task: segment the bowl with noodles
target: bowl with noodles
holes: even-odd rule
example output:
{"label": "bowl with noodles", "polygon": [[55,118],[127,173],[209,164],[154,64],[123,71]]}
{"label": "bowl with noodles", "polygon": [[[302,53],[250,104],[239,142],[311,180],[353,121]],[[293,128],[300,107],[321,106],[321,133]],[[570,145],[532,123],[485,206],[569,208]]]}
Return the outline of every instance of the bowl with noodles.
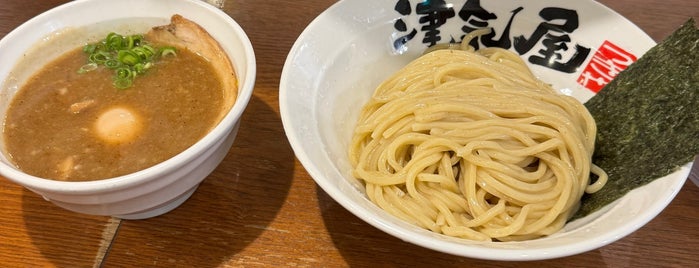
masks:
{"label": "bowl with noodles", "polygon": [[[583,105],[611,80],[610,67],[624,69],[656,44],[644,32],[613,11],[594,1],[563,2],[559,1],[366,1],[339,1],[315,19],[298,38],[285,63],[280,84],[280,111],[287,136],[298,159],[321,188],[346,209],[373,226],[402,240],[434,250],[467,257],[497,260],[536,260],[569,256],[598,248],[622,238],[644,225],[666,207],[682,186],[689,171],[688,166],[636,189],[592,213],[577,215],[582,196],[594,193],[605,185],[606,173],[590,161],[594,148],[595,122]],[[600,69],[597,61],[600,56],[616,65]]]}

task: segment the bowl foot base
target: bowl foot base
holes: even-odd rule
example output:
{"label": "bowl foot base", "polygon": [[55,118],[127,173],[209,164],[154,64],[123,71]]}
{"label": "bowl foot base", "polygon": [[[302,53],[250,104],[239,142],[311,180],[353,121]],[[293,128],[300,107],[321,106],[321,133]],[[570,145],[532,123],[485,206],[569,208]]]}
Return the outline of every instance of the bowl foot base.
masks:
{"label": "bowl foot base", "polygon": [[121,215],[114,215],[114,217],[130,220],[134,220],[145,219],[154,217],[159,216],[168,212],[176,208],[186,201],[196,190],[198,188],[198,184],[176,198],[168,202],[153,208],[143,211],[129,214]]}

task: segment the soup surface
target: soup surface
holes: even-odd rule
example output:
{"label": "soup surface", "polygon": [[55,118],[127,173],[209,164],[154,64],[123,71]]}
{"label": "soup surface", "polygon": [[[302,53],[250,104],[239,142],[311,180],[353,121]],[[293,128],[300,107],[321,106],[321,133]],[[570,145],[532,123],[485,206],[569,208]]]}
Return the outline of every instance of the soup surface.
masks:
{"label": "soup surface", "polygon": [[9,108],[5,121],[4,133],[7,152],[16,165],[25,172],[35,176],[57,180],[82,181],[103,179],[126,174],[147,168],[174,156],[192,145],[217,124],[224,105],[224,91],[221,81],[208,61],[187,49],[178,49],[176,57],[164,57],[146,73],[135,80],[133,86],[124,90],[115,89],[112,84],[113,71],[103,68],[84,74],[75,72],[87,61],[81,48],[67,53],[46,66],[33,76],[16,94]]}

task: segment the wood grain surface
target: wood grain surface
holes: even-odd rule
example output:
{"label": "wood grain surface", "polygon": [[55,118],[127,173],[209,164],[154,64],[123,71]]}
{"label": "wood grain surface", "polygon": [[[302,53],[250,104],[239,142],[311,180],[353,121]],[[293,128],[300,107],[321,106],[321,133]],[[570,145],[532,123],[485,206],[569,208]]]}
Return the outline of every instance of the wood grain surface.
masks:
{"label": "wood grain surface", "polygon": [[[324,0],[282,1],[258,0],[236,1],[228,0],[223,9],[246,30],[255,48],[258,65],[258,74],[254,94],[244,115],[238,137],[228,155],[188,201],[172,212],[152,219],[131,221],[73,213],[59,208],[35,194],[0,177],[0,267],[336,267],[694,267],[699,262],[699,188],[688,180],[673,202],[655,219],[627,237],[601,248],[569,257],[535,262],[495,262],[454,256],[418,247],[379,231],[348,212],[320,189],[296,159],[283,131],[278,105],[278,89],[280,76],[287,53],[302,30],[318,15],[336,1]],[[658,42],[690,17],[699,18],[699,1],[691,0],[652,1],[648,0],[605,0],[601,2],[634,22]],[[38,1],[3,0],[0,6],[0,38],[35,15],[68,1],[46,0]]]}

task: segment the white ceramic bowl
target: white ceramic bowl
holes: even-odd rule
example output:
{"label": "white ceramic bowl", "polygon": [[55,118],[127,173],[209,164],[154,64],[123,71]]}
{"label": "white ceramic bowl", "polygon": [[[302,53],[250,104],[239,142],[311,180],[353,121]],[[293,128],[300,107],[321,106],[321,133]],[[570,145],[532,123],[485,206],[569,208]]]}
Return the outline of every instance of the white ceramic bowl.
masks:
{"label": "white ceramic bowl", "polygon": [[[174,157],[150,168],[123,176],[102,180],[83,182],[66,182],[44,179],[27,175],[10,163],[5,155],[0,156],[0,175],[26,187],[59,206],[74,211],[89,214],[114,216],[127,219],[141,219],[155,216],[168,212],[183,203],[195,190],[201,181],[211,173],[229,151],[238,130],[240,116],[247,105],[253,90],[256,73],[256,62],[252,45],[242,28],[224,12],[202,1],[192,0],[129,0],[119,1],[97,0],[84,0],[70,2],[39,15],[23,24],[5,36],[0,42],[0,57],[4,63],[0,66],[0,79],[3,83],[0,93],[0,117],[4,120],[9,101],[17,90],[17,85],[21,83],[31,71],[20,73],[12,73],[14,66],[19,63],[36,62],[38,66],[64,50],[37,52],[30,49],[48,42],[54,42],[75,29],[89,28],[88,32],[110,31],[131,30],[144,33],[151,26],[168,24],[172,14],[180,14],[204,27],[221,45],[233,63],[239,83],[237,100],[229,112],[215,128],[197,143]],[[85,43],[84,38],[59,44],[64,49],[75,48]],[[105,32],[93,35],[97,37],[106,36]],[[40,53],[36,56],[22,56],[26,54]],[[0,139],[0,149],[5,150]]]}
{"label": "white ceramic bowl", "polygon": [[[380,82],[392,73],[420,55],[427,46],[424,41],[428,35],[420,22],[417,5],[424,1],[366,0],[339,1],[315,19],[300,36],[288,55],[280,81],[280,110],[285,130],[296,156],[320,187],[339,203],[355,215],[379,229],[408,242],[439,251],[467,257],[497,260],[533,260],[554,258],[576,254],[597,248],[613,242],[640,228],[666,207],[683,185],[689,171],[689,165],[674,173],[633,191],[614,203],[589,216],[569,223],[560,232],[544,238],[520,242],[476,242],[439,235],[406,223],[386,213],[369,201],[360,182],[351,176],[347,152],[350,139],[360,110]],[[529,50],[520,48],[522,57],[528,62],[533,72],[544,81],[551,83],[563,93],[571,95],[584,102],[594,95],[595,81],[602,81],[601,75],[607,72],[593,72],[605,67],[592,59],[595,54],[602,53],[619,67],[625,66],[630,59],[637,58],[655,44],[643,31],[613,11],[592,0],[576,1],[479,1],[483,10],[471,9],[471,14],[481,15],[491,13],[498,17],[489,20],[484,16],[459,16],[465,1],[447,0],[443,7],[454,9],[454,15],[438,28],[443,43],[451,39],[460,40],[463,26],[486,23],[498,33],[493,39],[498,41],[512,17],[509,39],[519,35],[528,40],[538,40]],[[567,32],[554,32],[551,27],[545,33],[569,37],[568,51],[555,51],[562,55],[558,62],[564,65],[574,58],[574,52],[589,49],[589,53],[575,70],[564,72],[530,62],[530,57],[539,55],[545,48],[542,41],[550,36],[542,35],[541,39],[531,38],[543,22],[572,26],[576,17],[578,24]],[[403,45],[394,46],[396,40],[409,35],[414,28],[417,34]],[[410,3],[410,9],[396,8],[397,3]]]}

